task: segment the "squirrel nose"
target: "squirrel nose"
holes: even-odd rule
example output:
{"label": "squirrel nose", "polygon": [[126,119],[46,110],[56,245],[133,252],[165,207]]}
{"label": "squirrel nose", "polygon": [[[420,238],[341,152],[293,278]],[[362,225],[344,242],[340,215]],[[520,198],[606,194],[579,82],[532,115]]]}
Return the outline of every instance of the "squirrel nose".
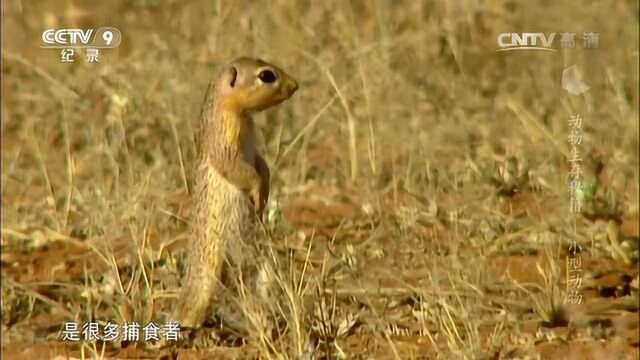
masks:
{"label": "squirrel nose", "polygon": [[290,93],[292,94],[296,92],[299,87],[299,86],[296,80],[291,79],[291,81],[289,85]]}

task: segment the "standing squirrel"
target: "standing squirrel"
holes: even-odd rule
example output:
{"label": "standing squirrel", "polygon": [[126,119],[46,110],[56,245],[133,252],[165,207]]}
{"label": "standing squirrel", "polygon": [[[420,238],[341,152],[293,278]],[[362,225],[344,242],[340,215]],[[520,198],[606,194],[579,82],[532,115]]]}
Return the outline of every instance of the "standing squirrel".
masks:
{"label": "standing squirrel", "polygon": [[270,171],[264,159],[257,153],[252,114],[279,104],[291,97],[298,88],[298,82],[277,66],[256,58],[240,57],[225,65],[219,75],[210,82],[203,104],[198,131],[196,135],[197,159],[193,197],[194,215],[188,247],[187,271],[172,319],[184,327],[199,328],[206,318],[214,296],[218,295],[221,284],[227,285],[226,278],[235,276],[231,268],[237,266],[250,268],[241,276],[252,275],[250,281],[256,284],[257,259],[246,259],[251,256],[244,250],[256,241],[256,217],[261,218],[269,196]]}

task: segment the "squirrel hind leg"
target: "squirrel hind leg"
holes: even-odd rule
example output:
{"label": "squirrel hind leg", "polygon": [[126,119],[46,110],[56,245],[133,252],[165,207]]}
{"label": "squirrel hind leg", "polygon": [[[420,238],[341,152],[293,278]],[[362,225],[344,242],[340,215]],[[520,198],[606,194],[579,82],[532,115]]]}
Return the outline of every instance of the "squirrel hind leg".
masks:
{"label": "squirrel hind leg", "polygon": [[170,320],[178,322],[181,327],[194,328],[200,328],[202,325],[210,309],[214,295],[219,287],[219,282],[218,277],[221,269],[214,269],[213,274],[207,272],[195,274],[188,271],[174,311]]}

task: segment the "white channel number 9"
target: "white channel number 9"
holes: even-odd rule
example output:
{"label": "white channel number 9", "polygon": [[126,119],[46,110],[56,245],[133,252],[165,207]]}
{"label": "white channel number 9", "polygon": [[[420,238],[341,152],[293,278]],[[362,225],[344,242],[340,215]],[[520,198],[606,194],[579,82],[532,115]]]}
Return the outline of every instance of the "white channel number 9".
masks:
{"label": "white channel number 9", "polygon": [[113,40],[113,32],[111,31],[105,31],[102,36],[103,40],[105,40],[107,46],[110,45]]}

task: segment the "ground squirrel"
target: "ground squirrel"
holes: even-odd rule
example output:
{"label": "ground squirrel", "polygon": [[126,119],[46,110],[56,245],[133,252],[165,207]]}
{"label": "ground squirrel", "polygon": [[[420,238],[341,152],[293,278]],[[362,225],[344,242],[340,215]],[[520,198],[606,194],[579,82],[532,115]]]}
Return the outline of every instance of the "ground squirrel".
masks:
{"label": "ground squirrel", "polygon": [[230,265],[244,260],[246,266],[256,268],[256,262],[246,264],[248,254],[244,253],[242,246],[254,243],[256,217],[261,218],[268,198],[270,173],[266,162],[257,152],[251,113],[261,111],[285,101],[298,89],[298,82],[278,67],[259,59],[240,57],[224,66],[220,74],[211,81],[205,96],[196,137],[197,151],[197,162],[193,195],[194,213],[191,237],[188,244],[188,258],[187,271],[172,319],[184,327],[199,328],[206,318],[213,297],[228,276]]}

